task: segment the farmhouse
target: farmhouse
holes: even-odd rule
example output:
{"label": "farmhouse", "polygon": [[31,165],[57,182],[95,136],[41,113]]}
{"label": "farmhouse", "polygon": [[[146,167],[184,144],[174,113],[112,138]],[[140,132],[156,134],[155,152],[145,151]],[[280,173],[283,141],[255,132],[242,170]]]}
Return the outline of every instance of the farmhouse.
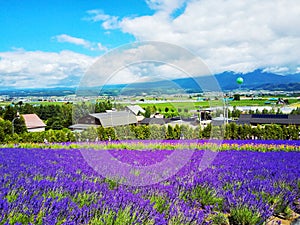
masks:
{"label": "farmhouse", "polygon": [[28,132],[38,132],[45,131],[46,124],[35,114],[24,114],[22,115],[25,121],[25,124],[27,128]]}
{"label": "farmhouse", "polygon": [[78,123],[71,126],[69,128],[73,130],[84,130],[90,127],[96,127],[101,126],[105,128],[109,127],[124,126],[124,125],[137,124],[137,120],[136,116],[132,113],[127,111],[110,111],[112,112],[100,113],[96,113],[90,114],[79,119]]}

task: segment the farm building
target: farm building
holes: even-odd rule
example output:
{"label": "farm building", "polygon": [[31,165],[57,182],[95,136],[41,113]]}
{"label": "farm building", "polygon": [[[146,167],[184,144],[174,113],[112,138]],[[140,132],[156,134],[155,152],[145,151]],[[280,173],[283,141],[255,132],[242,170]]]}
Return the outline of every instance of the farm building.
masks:
{"label": "farm building", "polygon": [[145,111],[141,106],[137,105],[128,105],[130,106],[126,106],[125,109],[127,111],[133,113],[136,117],[138,122],[142,121],[144,118],[143,113],[144,115]]}
{"label": "farm building", "polygon": [[28,132],[38,132],[45,131],[46,124],[35,114],[24,114],[22,115],[25,121],[25,124],[27,128]]}
{"label": "farm building", "polygon": [[112,112],[100,113],[96,113],[90,114],[79,119],[78,123],[70,126],[69,128],[73,130],[84,130],[88,128],[89,127],[96,127],[101,126],[105,128],[109,127],[124,126],[124,125],[137,124],[137,120],[136,116],[132,113],[127,111],[110,111]]}
{"label": "farm building", "polygon": [[141,106],[137,105],[130,105],[125,107],[126,111],[130,111],[131,112],[135,115],[138,116],[140,114],[146,113],[145,112],[145,111]]}
{"label": "farm building", "polygon": [[284,114],[241,114],[239,118],[236,122],[238,124],[248,124],[254,126],[258,125],[259,124],[270,124],[289,125],[294,125],[299,126],[300,124],[300,115]]}

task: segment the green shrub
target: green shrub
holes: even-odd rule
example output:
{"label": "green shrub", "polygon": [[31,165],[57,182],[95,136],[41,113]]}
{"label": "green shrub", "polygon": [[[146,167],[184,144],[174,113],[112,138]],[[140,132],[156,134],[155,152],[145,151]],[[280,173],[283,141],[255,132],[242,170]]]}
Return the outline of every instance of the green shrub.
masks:
{"label": "green shrub", "polygon": [[260,224],[262,223],[262,219],[259,213],[258,212],[254,212],[245,206],[238,206],[240,207],[233,208],[230,210],[230,214],[229,219],[230,224],[241,225],[255,225]]}

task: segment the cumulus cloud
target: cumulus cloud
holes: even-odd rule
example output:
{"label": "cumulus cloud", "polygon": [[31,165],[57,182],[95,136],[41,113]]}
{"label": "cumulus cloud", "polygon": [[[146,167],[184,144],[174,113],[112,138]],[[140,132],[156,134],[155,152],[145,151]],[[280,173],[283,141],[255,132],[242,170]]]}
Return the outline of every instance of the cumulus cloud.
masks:
{"label": "cumulus cloud", "polygon": [[[80,84],[81,87],[93,87],[102,86],[108,84],[129,84],[148,81],[149,82],[161,80],[168,80],[170,81],[178,78],[189,77],[194,78],[203,75],[210,75],[209,69],[201,59],[189,51],[176,45],[168,44],[164,42],[160,42],[146,41],[147,42],[134,43],[127,45],[121,47],[113,50],[104,56],[99,58],[87,71]],[[206,82],[201,84],[202,89],[206,91],[220,91],[219,85],[214,77],[206,78]]]}
{"label": "cumulus cloud", "polygon": [[[94,62],[94,58],[84,55],[69,51],[64,51],[57,53],[51,52],[33,51],[18,50],[10,52],[0,52],[0,87],[40,87],[68,85],[73,86],[77,86],[82,76],[90,65]],[[60,84],[64,80],[69,80],[69,84]]]}
{"label": "cumulus cloud", "polygon": [[111,75],[104,83],[107,84],[131,84],[145,82],[151,82],[161,80],[171,80],[179,78],[183,78],[188,76],[187,74],[175,67],[171,65],[162,63],[146,62],[140,62],[140,63],[129,65],[119,70]]}
{"label": "cumulus cloud", "polygon": [[[300,53],[300,27],[298,23],[300,16],[300,5],[298,0],[252,0],[246,1],[224,0],[144,0],[153,11],[148,15],[133,15],[122,17],[118,15],[109,15],[100,10],[89,10],[84,20],[96,23],[100,23],[105,33],[113,34],[114,30],[133,35],[137,41],[159,41],[174,44],[185,48],[202,58],[213,73],[220,73],[225,71],[250,72],[259,68],[266,72],[271,72],[280,74],[295,73],[300,73],[299,57]],[[26,51],[22,49],[15,49],[11,52],[0,52],[0,86],[16,86],[29,87],[57,85],[66,80],[72,80],[71,84],[77,84],[87,69],[93,74],[93,69],[98,72],[100,68],[96,66],[89,68],[96,59],[88,56],[68,51],[64,51],[57,53],[34,51]],[[101,71],[105,74],[112,74],[116,72],[113,77],[103,77],[96,82],[103,84],[108,83],[127,83],[153,79],[154,76],[163,76],[167,79],[172,79],[184,76],[184,71],[180,71],[180,66],[193,73],[197,68],[198,59],[181,56],[181,52],[170,49],[162,51],[158,46],[145,45],[123,51],[123,55],[112,55],[102,64]],[[61,34],[54,37],[56,41],[74,44],[88,49],[106,52],[107,48],[100,43],[95,43],[78,37],[74,37],[67,34]],[[131,65],[122,67],[127,60],[137,61],[148,57],[153,60],[157,59],[156,63],[150,62]],[[198,75],[204,75],[208,72],[198,71]],[[111,71],[110,68],[118,68],[118,71]],[[158,63],[168,60],[169,64]]]}
{"label": "cumulus cloud", "polygon": [[97,50],[102,51],[107,51],[108,49],[100,43],[94,43],[84,39],[75,37],[66,34],[63,34],[52,37],[59,42],[64,43],[69,43],[81,46],[83,46],[83,47],[93,51]]}
{"label": "cumulus cloud", "polygon": [[[192,0],[188,1],[180,0],[146,0],[149,7],[156,11],[151,15],[119,18],[94,11],[94,21],[100,21],[105,29],[120,29],[122,32],[134,35],[138,41],[150,40],[163,41],[179,45],[185,47],[194,52],[204,59],[214,73],[222,72],[228,70],[232,70],[238,72],[249,72],[257,68],[267,68],[286,67],[290,69],[278,72],[293,73],[299,65],[300,45],[300,27],[298,23],[300,16],[300,3],[296,0],[268,0],[262,1],[254,0],[246,1],[224,0]],[[182,9],[181,13],[175,17],[171,16],[173,12],[178,9]]]}

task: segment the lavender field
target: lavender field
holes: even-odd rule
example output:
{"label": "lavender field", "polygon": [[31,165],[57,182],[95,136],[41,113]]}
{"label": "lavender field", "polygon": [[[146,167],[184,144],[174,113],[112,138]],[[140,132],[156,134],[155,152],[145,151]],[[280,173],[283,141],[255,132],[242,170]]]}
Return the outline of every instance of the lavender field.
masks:
{"label": "lavender field", "polygon": [[214,158],[204,169],[200,165],[204,156],[212,145],[204,142],[168,142],[160,143],[146,142],[104,143],[85,144],[81,146],[91,152],[97,152],[95,146],[108,149],[109,154],[118,161],[131,165],[145,166],[155,164],[165,160],[177,151],[187,150],[194,151],[189,160],[178,172],[167,179],[151,185],[135,186],[118,183],[114,178],[109,179],[96,172],[88,163],[80,148],[80,144],[73,145],[69,143],[55,146],[14,146],[7,146],[0,149],[0,224],[133,224],[166,224],[170,225],[189,224],[262,224],[288,224],[300,215],[300,159],[299,142],[262,141],[258,142],[244,141],[229,142],[224,141],[218,152],[213,153]]}

